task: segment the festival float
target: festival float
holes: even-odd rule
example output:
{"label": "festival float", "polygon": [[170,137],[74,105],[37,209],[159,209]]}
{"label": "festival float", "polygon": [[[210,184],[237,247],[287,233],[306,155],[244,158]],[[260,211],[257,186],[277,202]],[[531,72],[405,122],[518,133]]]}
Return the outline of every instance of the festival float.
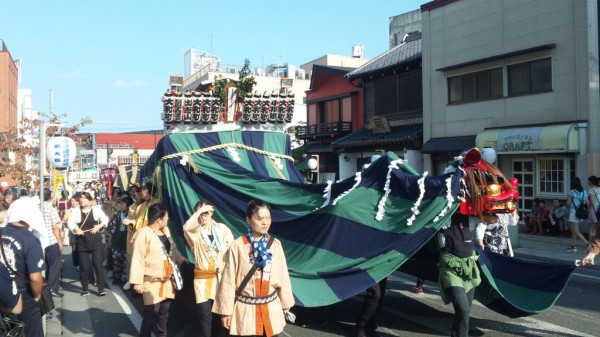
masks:
{"label": "festival float", "polygon": [[[282,88],[267,92],[241,91],[231,83],[223,88],[221,96],[216,91],[183,93],[169,90],[163,96],[163,118],[167,133],[140,172],[142,179],[153,182],[160,198],[169,211],[169,227],[180,252],[193,262],[193,254],[183,238],[182,226],[193,213],[193,207],[199,200],[208,199],[215,204],[214,219],[228,225],[236,238],[246,231],[245,210],[249,199],[262,199],[271,205],[273,221],[270,232],[283,243],[297,306],[308,307],[325,306],[351,298],[399,269],[436,281],[434,237],[455,211],[476,216],[484,209],[494,212],[510,212],[515,208],[516,185],[512,185],[473,148],[465,157],[457,157],[454,172],[437,176],[417,172],[404,160],[390,151],[353,177],[344,180],[310,185],[295,167],[291,153],[289,136],[283,131],[293,112],[294,94]],[[529,261],[480,251],[483,283],[477,290],[476,298],[489,308],[510,317],[522,317],[542,312],[554,305],[574,267]],[[175,304],[180,322],[193,321],[190,310],[181,309],[195,304],[190,276]]]}

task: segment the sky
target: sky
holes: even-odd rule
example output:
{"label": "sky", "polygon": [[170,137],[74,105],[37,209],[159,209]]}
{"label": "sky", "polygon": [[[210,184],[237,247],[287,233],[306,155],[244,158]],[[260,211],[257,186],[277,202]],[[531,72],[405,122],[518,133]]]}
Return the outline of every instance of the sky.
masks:
{"label": "sky", "polygon": [[21,82],[19,88],[32,89],[33,109],[48,114],[52,95],[52,113],[64,116],[65,123],[72,123],[89,116],[94,123],[80,131],[89,132],[127,132],[163,128],[160,116],[162,109],[161,96],[169,86],[169,74],[184,74],[184,54],[192,47],[218,56],[223,64],[243,65],[245,59],[249,59],[251,67],[278,63],[289,63],[297,67],[327,54],[351,56],[352,45],[362,44],[365,58],[374,58],[389,48],[389,18],[419,8],[426,0],[313,0],[291,1],[286,0],[174,1],[96,1],[86,0],[24,1],[1,1],[0,35],[13,59],[21,61]]}

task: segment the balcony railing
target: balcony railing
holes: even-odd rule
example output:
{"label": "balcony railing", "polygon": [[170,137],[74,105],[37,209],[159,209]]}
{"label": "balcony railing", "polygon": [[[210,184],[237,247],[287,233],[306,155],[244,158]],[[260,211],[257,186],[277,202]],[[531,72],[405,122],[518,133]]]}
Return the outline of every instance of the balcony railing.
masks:
{"label": "balcony railing", "polygon": [[329,123],[313,124],[305,126],[299,126],[296,128],[297,132],[296,134],[298,138],[308,138],[318,136],[341,136],[352,132],[352,122],[335,122],[333,123]]}

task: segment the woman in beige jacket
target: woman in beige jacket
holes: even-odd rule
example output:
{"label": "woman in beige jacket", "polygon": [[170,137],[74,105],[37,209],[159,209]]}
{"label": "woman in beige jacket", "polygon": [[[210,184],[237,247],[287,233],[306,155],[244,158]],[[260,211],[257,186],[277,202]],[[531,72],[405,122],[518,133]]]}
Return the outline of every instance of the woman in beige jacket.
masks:
{"label": "woman in beige jacket", "polygon": [[[218,287],[213,312],[222,315],[221,322],[231,335],[254,336],[275,336],[283,331],[285,324],[284,311],[288,311],[294,304],[294,300],[284,252],[280,241],[273,238],[272,246],[267,247],[271,237],[268,233],[271,223],[271,216],[270,207],[263,201],[251,200],[246,211],[246,220],[250,227],[247,233],[235,240],[225,255],[225,263],[221,281]],[[243,280],[256,263],[258,267],[245,286],[241,284]]]}
{"label": "woman in beige jacket", "polygon": [[219,317],[214,317],[211,311],[215,296],[220,273],[223,269],[223,258],[226,251],[234,240],[232,232],[225,224],[216,222],[212,218],[214,208],[211,202],[206,199],[197,203],[195,207],[195,212],[185,224],[183,228],[185,239],[193,251],[195,260],[194,279],[194,290],[200,327],[198,337],[220,336],[222,330]]}
{"label": "woman in beige jacket", "polygon": [[172,269],[170,261],[171,255],[177,264],[183,259],[170,240],[170,235],[167,224],[169,218],[166,208],[161,204],[153,204],[148,209],[148,225],[137,231],[133,238],[133,252],[129,279],[129,283],[133,285],[136,292],[142,294],[144,305],[143,318],[140,330],[140,337],[150,337],[155,323],[159,332],[158,337],[167,337],[167,324],[171,301],[176,295],[171,281]]}

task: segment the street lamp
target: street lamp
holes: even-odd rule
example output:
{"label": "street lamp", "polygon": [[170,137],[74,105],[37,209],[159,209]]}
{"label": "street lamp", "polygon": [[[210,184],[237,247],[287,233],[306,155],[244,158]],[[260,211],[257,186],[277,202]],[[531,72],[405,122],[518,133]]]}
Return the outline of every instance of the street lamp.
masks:
{"label": "street lamp", "polygon": [[311,155],[311,158],[308,160],[307,165],[311,172],[316,174],[317,180],[316,178],[316,183],[319,183],[319,155]]}

